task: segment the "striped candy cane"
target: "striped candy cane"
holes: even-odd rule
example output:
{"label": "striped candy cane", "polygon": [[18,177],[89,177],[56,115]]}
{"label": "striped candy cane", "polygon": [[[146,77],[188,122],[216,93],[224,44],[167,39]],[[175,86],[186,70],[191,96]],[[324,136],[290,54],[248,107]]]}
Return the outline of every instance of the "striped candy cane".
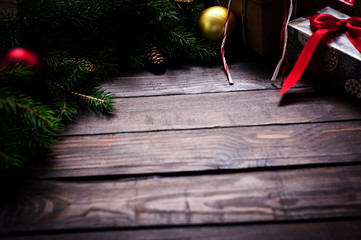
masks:
{"label": "striped candy cane", "polygon": [[230,18],[231,0],[229,0],[228,4],[228,8],[227,17],[225,25],[224,34],[221,46],[221,54],[225,71],[226,72],[229,83],[229,84],[233,85],[234,83],[231,76],[228,65],[225,58],[225,49],[224,51],[225,46],[228,29],[229,20]]}

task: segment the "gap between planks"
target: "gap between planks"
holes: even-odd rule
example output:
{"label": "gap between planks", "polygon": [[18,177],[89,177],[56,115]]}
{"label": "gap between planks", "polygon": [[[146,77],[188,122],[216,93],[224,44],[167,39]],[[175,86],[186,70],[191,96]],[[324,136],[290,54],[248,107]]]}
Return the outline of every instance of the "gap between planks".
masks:
{"label": "gap between planks", "polygon": [[100,229],[84,231],[80,230],[66,231],[37,232],[29,234],[23,233],[12,234],[2,238],[4,240],[44,240],[48,239],[57,240],[97,240],[101,239],[114,240],[124,239],[131,240],[162,240],[166,239],[203,240],[237,240],[241,239],[254,240],[263,239],[266,235],[268,240],[287,240],[291,239],[296,240],[314,239],[323,240],[338,239],[357,240],[361,239],[361,233],[359,229],[361,225],[361,220],[337,219],[332,221],[328,220],[324,221],[323,220],[307,222],[302,221],[298,222],[270,223],[245,224],[239,225],[234,224],[222,225],[218,225],[167,227],[136,228],[114,229]]}

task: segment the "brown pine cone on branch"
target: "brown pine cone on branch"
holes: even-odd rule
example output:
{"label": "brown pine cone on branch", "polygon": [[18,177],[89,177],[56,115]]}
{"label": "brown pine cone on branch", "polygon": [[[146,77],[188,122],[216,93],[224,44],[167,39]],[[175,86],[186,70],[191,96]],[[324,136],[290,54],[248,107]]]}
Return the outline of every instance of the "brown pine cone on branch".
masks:
{"label": "brown pine cone on branch", "polygon": [[146,64],[150,67],[150,70],[156,73],[161,73],[165,71],[165,60],[164,56],[161,52],[157,46],[147,41],[144,44],[144,52]]}

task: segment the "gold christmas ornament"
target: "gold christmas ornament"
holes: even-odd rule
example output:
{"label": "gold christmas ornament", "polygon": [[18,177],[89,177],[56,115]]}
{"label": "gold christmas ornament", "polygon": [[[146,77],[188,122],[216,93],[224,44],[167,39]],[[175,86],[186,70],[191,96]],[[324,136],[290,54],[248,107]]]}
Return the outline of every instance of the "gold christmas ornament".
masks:
{"label": "gold christmas ornament", "polygon": [[[214,41],[217,41],[222,39],[223,38],[224,30],[224,25],[227,19],[227,8],[220,6],[214,6],[204,10],[201,14],[198,22],[198,26],[201,34],[207,39]],[[229,21],[228,28],[228,33],[231,34],[235,29],[236,20],[235,19],[233,15],[231,14]]]}

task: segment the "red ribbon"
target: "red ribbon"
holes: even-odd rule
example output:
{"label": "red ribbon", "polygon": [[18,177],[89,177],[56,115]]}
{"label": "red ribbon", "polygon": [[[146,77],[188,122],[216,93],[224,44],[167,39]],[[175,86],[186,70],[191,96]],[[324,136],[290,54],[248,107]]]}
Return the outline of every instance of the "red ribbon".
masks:
{"label": "red ribbon", "polygon": [[346,35],[352,44],[361,52],[361,17],[353,17],[346,19],[339,19],[331,15],[327,14],[319,14],[311,17],[310,21],[311,29],[314,33],[310,37],[307,42],[298,59],[294,67],[285,81],[279,94],[279,96],[281,95],[291,88],[299,79],[302,75],[306,68],[316,48],[321,40],[327,35],[329,36],[341,30],[346,33]]}

